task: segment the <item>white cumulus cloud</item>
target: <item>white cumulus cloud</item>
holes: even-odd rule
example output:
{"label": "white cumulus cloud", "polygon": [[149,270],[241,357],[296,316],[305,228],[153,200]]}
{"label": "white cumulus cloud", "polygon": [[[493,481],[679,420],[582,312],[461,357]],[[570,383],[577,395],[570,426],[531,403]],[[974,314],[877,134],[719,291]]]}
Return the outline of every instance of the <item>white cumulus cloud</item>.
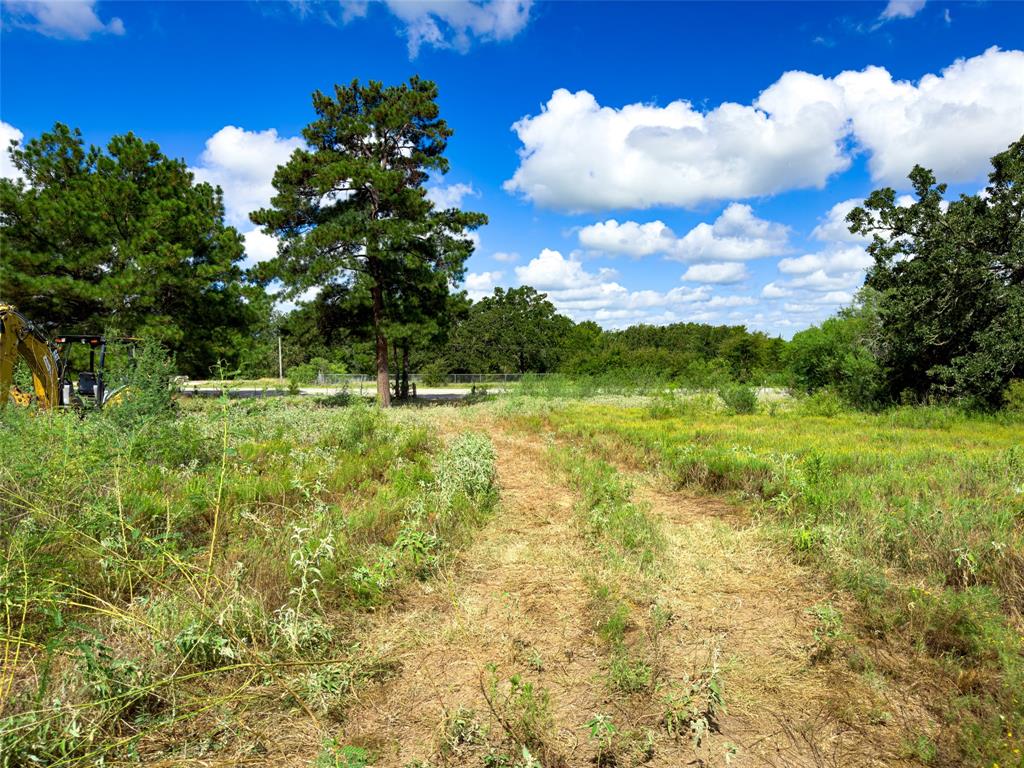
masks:
{"label": "white cumulus cloud", "polygon": [[731,295],[727,296],[716,296],[709,299],[703,306],[713,309],[718,308],[729,307],[750,306],[756,304],[757,300],[752,297],[739,295]]}
{"label": "white cumulus cloud", "polygon": [[666,253],[671,251],[678,239],[673,231],[660,220],[641,224],[633,221],[619,222],[613,219],[582,227],[578,233],[579,243],[586,248],[612,254],[622,254],[634,257],[642,257],[657,253]]}
{"label": "white cumulus cloud", "polygon": [[755,217],[750,206],[732,202],[712,224],[703,223],[699,224],[682,237],[669,256],[674,259],[691,262],[711,260],[742,261],[780,255],[788,250],[788,230],[786,226]]}
{"label": "white cumulus cloud", "polygon": [[14,165],[10,158],[9,154],[10,142],[15,141],[21,142],[24,137],[23,132],[7,122],[0,121],[0,178],[16,179],[23,178],[22,174]]}
{"label": "white cumulus cloud", "polygon": [[[529,285],[546,294],[559,310],[576,320],[593,320],[610,327],[620,327],[635,323],[661,324],[682,321],[709,322],[719,318],[719,310],[756,304],[756,298],[735,295],[713,295],[710,285],[702,284],[694,287],[678,286],[665,291],[647,290],[630,290],[618,282],[616,273],[609,269],[587,270],[582,262],[574,256],[565,257],[558,251],[546,249],[525,265],[515,269],[516,276],[521,284]],[[721,265],[731,267],[743,265]]]}
{"label": "white cumulus cloud", "polygon": [[988,158],[1019,137],[1024,126],[1024,52],[992,48],[973,58],[958,60],[938,74],[927,74],[917,82],[894,80],[886,69],[874,66],[829,77],[798,71],[786,72],[748,105],[726,102],[704,111],[681,99],[662,106],[634,102],[619,108],[604,106],[589,92],[557,89],[538,114],[524,117],[512,126],[521,142],[520,165],[504,187],[542,206],[575,211],[649,207],[661,205],[692,206],[705,201],[749,198],[798,188],[823,187],[831,176],[848,168],[854,150],[866,153],[873,181],[899,185],[915,163],[932,168],[941,180],[957,182],[981,178],[989,167]]}
{"label": "white cumulus cloud", "polygon": [[617,208],[645,208],[657,205],[692,205],[704,201],[769,194],[796,187],[821,186],[830,175],[850,165],[834,137],[841,133],[844,117],[833,92],[826,88],[822,101],[805,104],[777,104],[777,115],[760,107],[726,103],[706,113],[694,108],[689,101],[675,101],[664,107],[633,103],[619,109],[601,106],[591,92],[556,89],[540,114],[523,118],[512,126],[523,145],[518,168],[504,188],[521,194],[539,205],[577,211]]}
{"label": "white cumulus cloud", "polygon": [[500,271],[486,271],[481,273],[475,273],[471,272],[466,275],[463,285],[472,301],[478,301],[482,298],[491,294],[504,274]]}
{"label": "white cumulus cloud", "polygon": [[439,185],[427,188],[426,196],[438,209],[461,208],[464,198],[468,196],[474,196],[479,194],[471,184],[461,183],[457,183],[449,185]]}
{"label": "white cumulus cloud", "polygon": [[515,273],[521,282],[539,289],[547,289],[570,290],[576,288],[592,286],[611,280],[615,275],[614,270],[602,269],[597,273],[588,273],[581,262],[572,258],[567,259],[558,251],[544,248],[538,256],[525,265],[515,268]]}
{"label": "white cumulus cloud", "polygon": [[881,19],[910,18],[918,14],[925,6],[927,0],[890,0],[880,16]]}
{"label": "white cumulus cloud", "polygon": [[789,250],[788,227],[756,217],[750,206],[732,202],[712,224],[700,223],[680,238],[660,220],[643,224],[631,221],[620,223],[614,219],[583,227],[578,234],[581,245],[592,250],[639,257],[660,253],[671,259],[686,262],[742,261],[784,254]]}
{"label": "white cumulus cloud", "polygon": [[905,184],[906,175],[916,163],[932,169],[942,182],[964,182],[980,178],[990,170],[989,157],[1003,150],[1024,132],[1024,51],[1002,51],[994,47],[975,57],[958,60],[937,75],[927,74],[916,84],[906,81],[895,81],[886,69],[879,67],[843,72],[833,82],[841,89],[856,142],[869,153],[869,167],[873,180],[896,186]]}
{"label": "white cumulus cloud", "polygon": [[224,200],[226,222],[239,229],[245,241],[246,267],[273,258],[277,251],[277,238],[263,233],[249,222],[249,212],[268,206],[274,193],[272,179],[277,166],[286,162],[294,150],[305,144],[300,137],[280,137],[275,129],[260,131],[248,131],[235,126],[225,126],[207,140],[198,166],[191,169],[198,182],[206,182],[222,188]]}
{"label": "white cumulus cloud", "polygon": [[286,162],[294,150],[305,144],[300,137],[280,137],[275,129],[260,131],[248,131],[235,126],[225,126],[207,140],[198,166],[191,169],[197,180],[219,186],[223,189],[227,223],[240,228],[249,226],[249,212],[268,206],[274,193],[272,181],[277,166]]}
{"label": "white cumulus cloud", "polygon": [[780,260],[778,264],[779,271],[785,274],[806,274],[821,270],[831,275],[855,272],[863,272],[873,263],[873,259],[860,247],[838,247],[811,254],[807,254],[794,258],[785,258]]}
{"label": "white cumulus cloud", "polygon": [[35,31],[46,36],[58,39],[85,40],[96,34],[124,35],[125,31],[123,21],[115,16],[105,23],[97,14],[95,0],[4,0],[3,7],[4,15],[14,26]]}
{"label": "white cumulus cloud", "polygon": [[292,0],[293,7],[302,15],[320,15],[332,23],[347,23],[367,17],[371,6],[382,7],[401,22],[401,34],[407,39],[409,58],[415,60],[424,46],[440,49],[452,49],[462,53],[468,51],[474,41],[488,42],[510,40],[523,30],[529,22],[532,0],[380,0],[372,3],[365,0],[339,0],[340,19],[335,19],[332,10],[333,6],[304,0]]}
{"label": "white cumulus cloud", "polygon": [[743,263],[711,263],[690,266],[682,276],[683,281],[713,284],[729,284],[741,282],[749,276]]}
{"label": "white cumulus cloud", "polygon": [[845,220],[847,215],[855,208],[863,205],[864,201],[860,198],[853,198],[839,202],[832,206],[817,226],[812,230],[811,237],[817,240],[824,241],[860,243],[871,240],[860,235],[850,233],[849,226]]}
{"label": "white cumulus cloud", "polygon": [[779,285],[774,282],[770,282],[763,287],[761,293],[762,297],[769,299],[775,299],[788,297],[794,295],[792,290]]}
{"label": "white cumulus cloud", "polygon": [[257,263],[267,261],[277,256],[278,241],[276,237],[264,233],[258,229],[253,229],[243,234],[246,258],[243,266],[250,267]]}

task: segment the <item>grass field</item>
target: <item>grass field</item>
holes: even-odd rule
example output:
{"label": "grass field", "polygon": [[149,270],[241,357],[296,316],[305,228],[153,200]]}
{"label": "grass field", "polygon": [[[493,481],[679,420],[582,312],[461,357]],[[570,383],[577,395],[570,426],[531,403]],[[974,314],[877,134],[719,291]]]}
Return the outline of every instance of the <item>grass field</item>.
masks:
{"label": "grass field", "polygon": [[4,412],[0,472],[3,548],[0,587],[4,616],[0,706],[0,765],[231,765],[373,766],[796,765],[1020,766],[1024,720],[1024,424],[1007,418],[967,416],[944,408],[904,408],[880,414],[849,413],[822,399],[761,403],[758,414],[733,414],[711,396],[603,397],[564,391],[511,397],[473,405],[381,412],[356,401],[298,399],[183,401],[176,413],[132,420]]}
{"label": "grass field", "polygon": [[[943,693],[928,703],[937,720],[950,725],[938,734],[944,753],[953,753],[975,764],[1021,765],[1021,730],[1024,725],[1024,526],[1024,424],[1011,419],[971,417],[943,408],[904,408],[877,415],[835,412],[825,417],[813,402],[754,415],[733,415],[699,397],[667,404],[662,398],[642,407],[622,408],[575,403],[521,417],[526,424],[553,430],[556,435],[611,461],[652,468],[673,487],[728,495],[753,510],[753,523],[787,544],[794,558],[813,564],[835,588],[856,599],[856,609],[846,620],[855,640],[896,649],[916,662],[910,677],[892,669],[895,684],[916,685],[923,674]],[[879,671],[852,643],[846,653],[869,675]],[[927,744],[923,757],[939,750]]]}

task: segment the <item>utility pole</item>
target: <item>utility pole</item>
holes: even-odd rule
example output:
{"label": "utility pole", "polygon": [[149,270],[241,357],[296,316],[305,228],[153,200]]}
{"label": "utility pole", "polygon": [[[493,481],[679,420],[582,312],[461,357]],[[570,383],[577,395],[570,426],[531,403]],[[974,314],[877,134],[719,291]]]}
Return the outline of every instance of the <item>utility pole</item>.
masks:
{"label": "utility pole", "polygon": [[278,337],[278,357],[279,379],[283,381],[283,368],[282,347],[281,336],[279,332]]}

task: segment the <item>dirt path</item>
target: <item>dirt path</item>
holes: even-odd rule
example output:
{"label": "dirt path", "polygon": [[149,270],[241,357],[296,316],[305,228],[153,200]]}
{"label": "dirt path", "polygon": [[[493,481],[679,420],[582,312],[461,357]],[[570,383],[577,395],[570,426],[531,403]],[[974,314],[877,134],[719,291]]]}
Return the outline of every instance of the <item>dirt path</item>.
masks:
{"label": "dirt path", "polygon": [[[490,663],[504,679],[516,673],[549,691],[555,722],[556,747],[571,765],[585,765],[586,759],[579,754],[584,735],[579,726],[602,705],[601,658],[586,612],[587,591],[572,560],[578,556],[578,537],[571,523],[573,496],[545,470],[538,445],[496,431],[493,437],[498,456],[497,470],[502,499],[494,518],[478,535],[474,544],[462,555],[450,581],[419,585],[379,621],[367,643],[401,662],[402,674],[379,689],[366,693],[346,724],[345,740],[379,750],[378,766],[403,766],[415,760],[435,759],[445,739],[444,722],[461,708],[472,709],[493,733],[497,729],[480,688]],[[447,757],[446,763],[480,765],[485,746],[462,745]]]}
{"label": "dirt path", "polygon": [[903,760],[903,742],[915,736],[914,725],[923,721],[923,708],[890,693],[881,680],[854,673],[846,659],[842,625],[830,620],[847,608],[843,601],[827,593],[809,570],[793,563],[754,526],[747,524],[742,513],[722,501],[659,489],[657,480],[633,475],[638,484],[633,497],[648,504],[671,542],[673,572],[661,597],[678,619],[664,649],[666,666],[677,671],[688,670],[715,653],[722,669],[727,713],[720,721],[720,732],[712,736],[710,754],[726,754],[729,743],[738,747],[730,765],[803,766],[886,766],[918,764]]}
{"label": "dirt path", "polygon": [[543,439],[490,426],[498,456],[499,508],[446,578],[415,585],[395,605],[374,618],[364,646],[402,665],[397,677],[362,693],[344,725],[343,741],[375,750],[380,768],[422,765],[480,766],[489,749],[501,742],[502,728],[492,714],[480,684],[493,664],[501,680],[516,674],[548,692],[553,720],[547,765],[594,766],[596,751],[585,724],[596,713],[611,713],[621,725],[643,730],[653,749],[618,765],[877,766],[900,764],[901,745],[918,717],[912,707],[886,698],[884,685],[871,686],[868,676],[851,672],[849,663],[822,658],[821,622],[812,611],[825,612],[828,597],[805,570],[791,563],[733,509],[720,502],[662,490],[638,474],[635,497],[648,504],[671,542],[657,600],[673,617],[658,646],[665,682],[679,682],[716,659],[721,670],[727,712],[718,719],[718,729],[696,750],[688,739],[672,740],[660,725],[663,691],[626,698],[610,692],[606,682],[607,650],[596,636],[584,574],[589,554],[573,523],[574,496],[545,460]]}

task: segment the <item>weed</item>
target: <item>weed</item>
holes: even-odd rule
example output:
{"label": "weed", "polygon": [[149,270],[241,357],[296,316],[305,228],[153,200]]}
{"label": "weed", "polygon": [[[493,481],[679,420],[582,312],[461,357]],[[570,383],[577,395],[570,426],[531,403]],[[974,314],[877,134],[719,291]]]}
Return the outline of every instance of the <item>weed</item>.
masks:
{"label": "weed", "polygon": [[832,657],[837,644],[845,635],[843,628],[843,618],[841,613],[829,600],[814,605],[806,612],[817,621],[813,630],[814,648],[811,654],[811,662],[816,663],[826,661]]}
{"label": "weed", "polygon": [[479,720],[475,711],[465,707],[460,707],[453,712],[447,714],[440,739],[439,751],[442,756],[446,758],[460,751],[463,746],[473,746],[483,744],[486,737],[486,730]]}
{"label": "weed", "polygon": [[662,722],[670,736],[678,740],[686,735],[690,738],[695,749],[701,746],[710,732],[718,732],[717,717],[725,711],[724,696],[715,654],[713,654],[709,666],[701,674],[691,677],[682,684],[677,686],[663,698],[664,707]]}
{"label": "weed", "polygon": [[734,414],[751,414],[756,412],[758,403],[757,393],[753,388],[745,385],[736,384],[722,387],[718,391],[719,396],[729,411]]}
{"label": "weed", "polygon": [[[482,436],[453,441],[453,450],[439,452],[421,422],[399,413],[386,415],[357,403],[346,409],[326,409],[278,400],[194,400],[177,408],[143,412],[143,397],[125,402],[139,418],[115,418],[113,410],[84,419],[60,412],[41,420],[7,409],[2,418],[11,439],[0,446],[0,517],[3,521],[0,596],[4,632],[0,678],[0,752],[7,763],[80,765],[152,759],[155,746],[171,738],[188,756],[201,753],[215,760],[242,749],[249,707],[238,704],[255,698],[294,701],[311,716],[341,717],[357,686],[390,673],[387,665],[357,647],[339,662],[335,627],[351,624],[355,612],[386,598],[405,579],[429,574],[446,554],[460,547],[493,502],[493,450]],[[356,765],[358,756],[337,748],[335,752]],[[353,586],[363,582],[370,599]]]}
{"label": "weed", "polygon": [[599,766],[612,766],[616,764],[615,740],[618,730],[610,716],[602,714],[594,714],[586,723],[590,740],[595,746],[597,752],[595,762]]}
{"label": "weed", "polygon": [[[1004,716],[1016,733],[1024,730],[1024,712],[1012,694],[1024,683],[1024,658],[1014,618],[1024,603],[1024,532],[1015,522],[1024,492],[1019,423],[1013,416],[971,414],[949,408],[912,404],[877,414],[850,411],[820,395],[814,399],[782,404],[776,418],[758,413],[739,418],[712,408],[681,418],[650,419],[645,407],[586,404],[543,405],[544,427],[576,447],[656,465],[673,485],[735,494],[752,505],[765,525],[790,544],[801,559],[855,599],[857,609],[845,618],[843,632],[919,647],[970,689],[966,696],[956,687],[926,703],[934,717],[958,724],[937,734],[941,751],[964,765],[1012,764],[1016,758],[997,734]],[[815,651],[835,648],[838,640],[820,632]]]}
{"label": "weed", "polygon": [[805,416],[834,418],[850,409],[840,396],[831,390],[821,389],[799,400],[797,404],[797,412]]}
{"label": "weed", "polygon": [[603,550],[612,563],[621,558],[642,571],[649,571],[654,568],[658,554],[664,550],[665,544],[664,536],[644,505],[631,501],[632,489],[620,479],[616,470],[605,462],[586,458],[578,451],[555,458],[566,469],[573,484],[581,493],[579,506],[580,522],[588,537]]}
{"label": "weed", "polygon": [[627,694],[634,694],[649,691],[653,684],[654,675],[651,668],[645,661],[632,657],[624,647],[614,649],[609,666],[608,673],[609,684],[614,690]]}
{"label": "weed", "polygon": [[321,750],[313,763],[311,768],[367,768],[371,763],[370,754],[364,748],[342,744],[334,738],[327,738],[323,743]]}
{"label": "weed", "polygon": [[920,734],[916,738],[903,741],[901,752],[903,757],[917,760],[926,765],[930,764],[934,761],[938,754],[938,750],[933,740],[928,735]]}
{"label": "weed", "polygon": [[481,677],[481,690],[491,712],[508,739],[520,753],[525,765],[535,758],[538,754],[546,766],[560,762],[554,739],[554,723],[550,706],[550,696],[546,689],[537,687],[517,674],[502,682],[494,665],[488,665]]}
{"label": "weed", "polygon": [[670,390],[666,390],[653,395],[650,400],[647,411],[650,417],[656,419],[665,419],[680,415],[684,409],[683,408],[680,400],[674,391]]}

